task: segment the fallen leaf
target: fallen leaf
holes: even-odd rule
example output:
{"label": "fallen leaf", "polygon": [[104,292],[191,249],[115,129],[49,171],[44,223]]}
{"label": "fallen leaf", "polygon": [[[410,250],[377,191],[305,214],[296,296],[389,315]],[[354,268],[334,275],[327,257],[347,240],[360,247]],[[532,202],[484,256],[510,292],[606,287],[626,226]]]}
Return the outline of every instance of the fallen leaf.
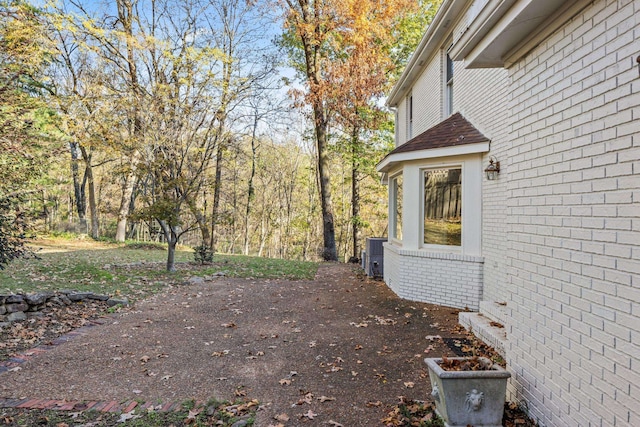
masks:
{"label": "fallen leaf", "polygon": [[404,386],[407,388],[414,388],[415,384],[414,382],[404,382]]}
{"label": "fallen leaf", "polygon": [[333,397],[328,397],[323,395],[317,398],[319,401],[323,403],[327,401],[333,401],[337,400]]}
{"label": "fallen leaf", "polygon": [[291,384],[292,381],[288,379],[281,379],[280,381],[279,379],[279,384],[282,385],[287,385],[287,386]]}
{"label": "fallen leaf", "polygon": [[128,413],[122,413],[117,421],[117,423],[124,423],[128,421],[134,419],[142,417],[140,415],[136,415],[135,416],[134,411],[132,411]]}
{"label": "fallen leaf", "polygon": [[312,420],[319,414],[312,412],[314,411],[310,410],[306,413],[301,416],[309,419]]}
{"label": "fallen leaf", "polygon": [[344,427],[343,425],[339,423],[332,420],[329,420],[328,424],[331,426],[336,427]]}
{"label": "fallen leaf", "polygon": [[173,375],[163,375],[165,376],[161,377],[161,380],[165,380],[165,381],[170,379]]}
{"label": "fallen leaf", "polygon": [[140,358],[140,361],[143,363],[147,363],[150,359],[150,357],[145,355]]}
{"label": "fallen leaf", "polygon": [[284,423],[288,422],[290,419],[290,418],[286,413],[282,413],[282,414],[277,415],[273,418],[277,421]]}

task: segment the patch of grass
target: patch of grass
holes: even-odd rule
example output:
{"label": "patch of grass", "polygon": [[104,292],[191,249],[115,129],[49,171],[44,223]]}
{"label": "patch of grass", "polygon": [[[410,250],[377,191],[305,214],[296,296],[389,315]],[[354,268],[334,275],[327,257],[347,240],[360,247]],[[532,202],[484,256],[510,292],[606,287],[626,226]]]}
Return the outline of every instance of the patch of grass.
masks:
{"label": "patch of grass", "polygon": [[[39,257],[14,260],[5,270],[0,271],[0,293],[29,293],[67,289],[127,297],[131,300],[137,300],[159,291],[170,285],[180,284],[192,276],[206,276],[221,272],[230,277],[265,279],[288,279],[292,280],[311,279],[316,275],[317,263],[232,255],[214,255],[214,262],[202,265],[192,262],[193,250],[180,246],[176,252],[176,272],[170,273],[165,270],[166,250],[149,250],[147,242],[141,245],[98,242],[88,239],[73,239],[49,238],[35,241],[32,245]],[[152,243],[153,248],[166,248],[166,245]]]}
{"label": "patch of grass", "polygon": [[227,275],[232,277],[274,279],[279,278],[295,280],[308,279],[314,278],[318,268],[318,264],[314,262],[276,259],[246,256],[236,255],[222,255],[216,254],[214,257],[214,262],[202,270],[206,274],[212,274],[219,271],[224,271]]}
{"label": "patch of grass", "polygon": [[235,403],[211,401],[206,405],[197,408],[194,401],[190,400],[182,403],[181,408],[176,411],[168,412],[159,412],[154,410],[142,411],[134,410],[128,414],[108,413],[88,410],[79,412],[67,411],[15,409],[15,408],[0,409],[0,425],[7,426],[70,426],[89,425],[107,427],[124,425],[133,427],[196,426],[196,427],[213,425],[227,427],[242,419],[246,420],[249,427],[253,425],[258,404],[255,400]]}

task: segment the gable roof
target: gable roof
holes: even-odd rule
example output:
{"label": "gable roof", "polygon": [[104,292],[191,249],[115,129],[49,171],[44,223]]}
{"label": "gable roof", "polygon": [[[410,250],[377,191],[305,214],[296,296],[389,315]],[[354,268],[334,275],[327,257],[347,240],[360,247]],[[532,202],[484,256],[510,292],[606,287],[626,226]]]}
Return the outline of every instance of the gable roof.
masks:
{"label": "gable roof", "polygon": [[386,172],[395,164],[403,161],[485,152],[489,151],[489,139],[485,136],[458,112],[443,121],[391,151],[377,166],[378,172]]}

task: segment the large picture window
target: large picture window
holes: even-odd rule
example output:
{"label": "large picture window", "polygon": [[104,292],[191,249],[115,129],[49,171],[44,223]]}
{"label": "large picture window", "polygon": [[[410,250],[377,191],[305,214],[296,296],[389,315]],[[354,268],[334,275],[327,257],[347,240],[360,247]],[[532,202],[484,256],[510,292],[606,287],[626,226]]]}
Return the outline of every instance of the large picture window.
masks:
{"label": "large picture window", "polygon": [[436,245],[461,246],[462,228],[462,168],[449,168],[447,169],[436,169],[424,171],[424,244]]}
{"label": "large picture window", "polygon": [[390,200],[392,201],[391,212],[391,228],[392,237],[398,240],[402,240],[402,210],[403,190],[402,175],[399,175],[391,179],[391,195]]}

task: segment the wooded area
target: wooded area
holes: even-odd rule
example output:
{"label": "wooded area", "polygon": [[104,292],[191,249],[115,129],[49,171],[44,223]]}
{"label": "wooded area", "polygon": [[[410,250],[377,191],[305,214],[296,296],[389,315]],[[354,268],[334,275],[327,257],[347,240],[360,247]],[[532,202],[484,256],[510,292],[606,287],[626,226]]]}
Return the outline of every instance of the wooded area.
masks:
{"label": "wooded area", "polygon": [[357,259],[364,236],[386,235],[387,218],[386,189],[380,185],[373,165],[394,145],[391,119],[379,100],[396,78],[440,2],[381,1],[243,0],[117,0],[111,5],[65,0],[40,9],[22,0],[0,1],[0,248],[0,266],[23,254],[25,238],[31,233],[83,232],[93,238],[161,240],[169,244],[167,270],[173,269],[173,253],[178,242],[198,247],[206,253],[220,252],[300,259]]}

